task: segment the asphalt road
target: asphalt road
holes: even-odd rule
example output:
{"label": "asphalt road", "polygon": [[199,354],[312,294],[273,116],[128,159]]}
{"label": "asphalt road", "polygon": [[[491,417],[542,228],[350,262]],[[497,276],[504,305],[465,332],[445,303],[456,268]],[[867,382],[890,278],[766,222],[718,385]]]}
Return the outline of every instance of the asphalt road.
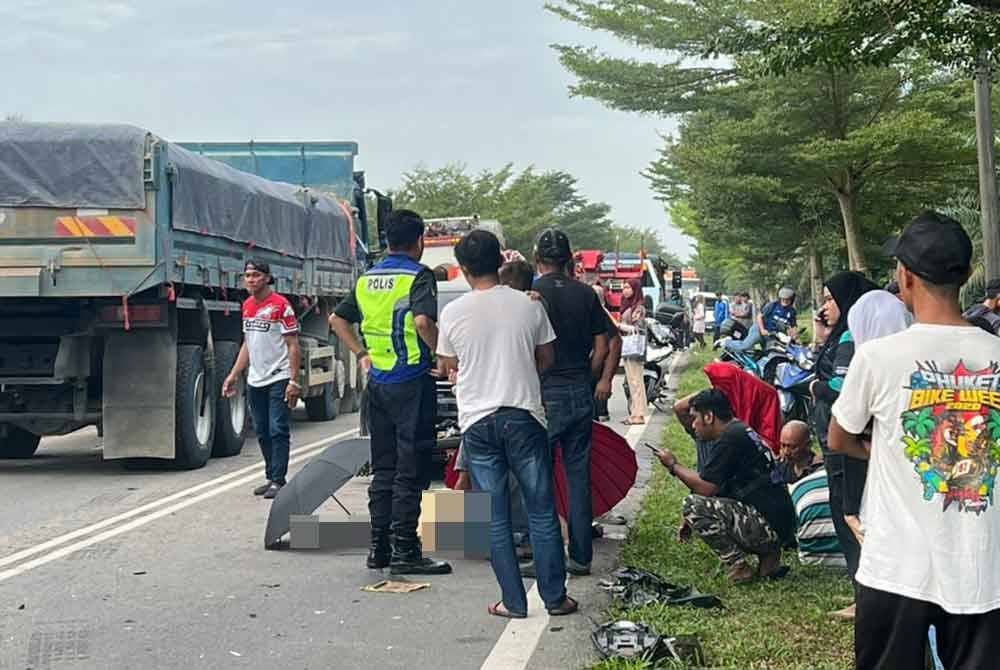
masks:
{"label": "asphalt road", "polygon": [[[240,456],[214,460],[198,471],[125,471],[117,463],[101,461],[100,440],[93,430],[45,440],[33,460],[0,461],[4,505],[0,506],[0,669],[87,668],[481,668],[504,631],[506,621],[486,615],[485,606],[499,595],[487,561],[456,561],[454,575],[428,578],[431,588],[405,595],[364,593],[360,589],[384,576],[364,567],[364,554],[347,555],[320,551],[265,551],[262,536],[270,504],[249,491],[263,479],[261,458],[252,438]],[[298,415],[293,425],[292,475],[315,451],[356,428],[357,414],[344,415],[332,422],[313,424]],[[354,479],[338,497],[351,511],[366,512],[366,479]],[[619,380],[611,408],[617,427],[625,412]],[[337,512],[332,502],[321,511]]]}

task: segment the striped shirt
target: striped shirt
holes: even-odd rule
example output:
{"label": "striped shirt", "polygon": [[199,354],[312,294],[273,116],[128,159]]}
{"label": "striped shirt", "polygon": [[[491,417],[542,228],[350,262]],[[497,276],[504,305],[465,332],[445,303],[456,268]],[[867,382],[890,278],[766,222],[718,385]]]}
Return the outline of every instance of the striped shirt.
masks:
{"label": "striped shirt", "polygon": [[827,567],[846,567],[846,561],[839,544],[832,518],[829,502],[828,480],[825,468],[821,468],[788,486],[798,520],[797,538],[800,562],[805,565],[817,565]]}

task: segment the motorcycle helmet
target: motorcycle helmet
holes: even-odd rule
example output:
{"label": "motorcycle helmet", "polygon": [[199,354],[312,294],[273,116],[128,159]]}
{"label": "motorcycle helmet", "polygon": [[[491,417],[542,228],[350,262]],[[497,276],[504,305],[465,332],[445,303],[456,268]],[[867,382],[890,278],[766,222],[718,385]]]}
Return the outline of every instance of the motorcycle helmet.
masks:
{"label": "motorcycle helmet", "polygon": [[779,300],[795,300],[795,290],[787,286],[780,289],[778,293]]}

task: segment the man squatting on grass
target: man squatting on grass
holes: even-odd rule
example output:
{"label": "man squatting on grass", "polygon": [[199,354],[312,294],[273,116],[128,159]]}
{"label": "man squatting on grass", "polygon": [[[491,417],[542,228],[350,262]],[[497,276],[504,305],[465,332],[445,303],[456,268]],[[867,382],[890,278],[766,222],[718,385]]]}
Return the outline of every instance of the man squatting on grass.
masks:
{"label": "man squatting on grass", "polygon": [[[779,578],[788,572],[780,563],[782,548],[794,543],[796,523],[795,510],[772,455],[753,431],[734,417],[729,401],[721,391],[713,388],[702,391],[688,400],[692,431],[699,442],[706,446],[705,461],[697,471],[683,466],[669,449],[657,450],[657,455],[662,464],[692,492],[683,502],[683,521],[678,538],[685,543],[693,531],[718,554],[730,577],[736,583],[748,582],[757,577]],[[756,572],[747,561],[747,554],[755,554],[759,559]]]}

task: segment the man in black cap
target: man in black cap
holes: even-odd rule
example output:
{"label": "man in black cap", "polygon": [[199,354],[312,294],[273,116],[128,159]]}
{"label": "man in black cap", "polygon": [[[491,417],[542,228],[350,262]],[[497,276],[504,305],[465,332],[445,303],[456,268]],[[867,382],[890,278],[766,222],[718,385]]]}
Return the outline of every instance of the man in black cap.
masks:
{"label": "man in black cap", "polygon": [[[969,324],[962,316],[958,293],[970,274],[973,244],[958,222],[935,212],[926,212],[916,217],[886,250],[897,259],[896,277],[902,299],[917,321],[910,329],[862,345],[856,352],[833,411],[828,443],[832,451],[870,461],[863,513],[865,540],[856,579],[858,584],[855,629],[856,666],[858,670],[923,668],[925,642],[930,625],[936,626],[939,655],[947,668],[993,668],[1000,653],[1000,571],[996,566],[996,547],[1000,545],[1000,512],[994,507],[994,480],[1000,464],[1000,435],[996,429],[1000,390],[1000,340]],[[859,439],[870,421],[873,425],[870,452]]]}
{"label": "man in black cap", "polygon": [[994,335],[1000,335],[1000,298],[1000,280],[992,280],[986,286],[984,302],[974,306],[965,312],[963,316],[966,320]]}
{"label": "man in black cap", "polygon": [[247,370],[247,392],[255,430],[265,462],[265,482],[253,490],[254,494],[272,500],[286,481],[290,449],[289,414],[301,395],[301,387],[298,381],[300,360],[298,336],[299,327],[294,309],[287,299],[271,289],[274,282],[268,263],[258,259],[250,259],[245,263],[244,280],[249,296],[242,305],[244,342],[233,368],[223,383],[222,392],[226,398],[236,395],[236,386],[243,372]]}
{"label": "man in black cap", "polygon": [[546,229],[539,238],[535,250],[535,262],[539,277],[532,287],[544,298],[551,323],[556,333],[555,362],[542,376],[542,395],[547,417],[550,442],[561,446],[569,488],[568,526],[570,539],[567,571],[576,575],[589,575],[592,556],[592,508],[590,475],[591,425],[594,408],[592,381],[601,377],[609,348],[607,316],[593,288],[566,275],[573,257],[569,238],[559,229]]}

